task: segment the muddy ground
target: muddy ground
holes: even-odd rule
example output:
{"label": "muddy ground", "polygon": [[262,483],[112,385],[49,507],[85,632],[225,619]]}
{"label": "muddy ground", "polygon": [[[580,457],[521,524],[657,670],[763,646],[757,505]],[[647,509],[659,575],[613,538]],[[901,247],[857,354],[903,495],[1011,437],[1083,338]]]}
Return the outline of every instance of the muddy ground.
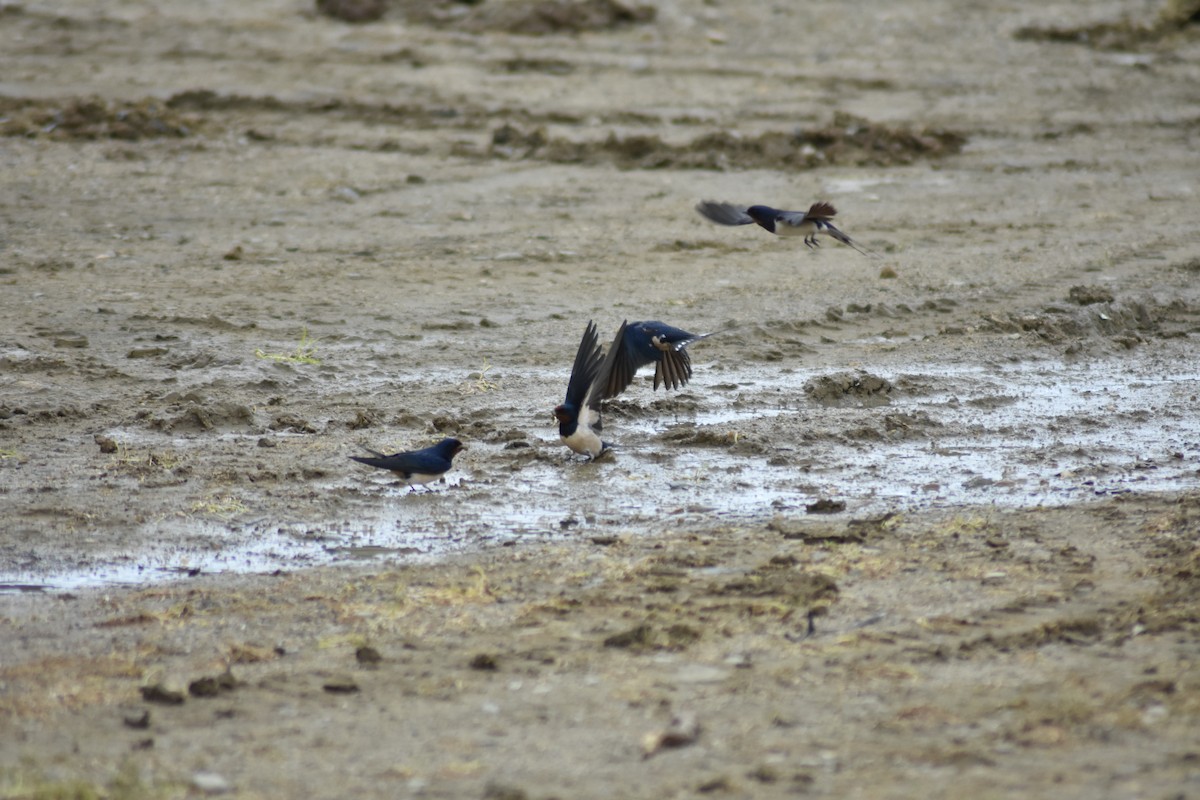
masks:
{"label": "muddy ground", "polygon": [[[1200,31],[1186,3],[809,2],[802,9],[765,2],[587,3],[384,4],[380,20],[352,25],[295,0],[246,4],[104,2],[0,3],[0,584],[0,797],[763,797],[1188,797],[1200,795],[1197,581],[1200,527],[1200,287]],[[715,336],[693,345],[694,380],[667,396],[640,380],[605,413],[615,454],[590,465],[569,457],[550,422],[587,320],[610,337],[622,320],[653,318]],[[840,225],[874,255],[712,226],[691,210],[703,198],[802,208],[819,197],[837,205]],[[421,493],[348,461],[362,447],[408,449],[450,434],[469,445],[444,483]]]}

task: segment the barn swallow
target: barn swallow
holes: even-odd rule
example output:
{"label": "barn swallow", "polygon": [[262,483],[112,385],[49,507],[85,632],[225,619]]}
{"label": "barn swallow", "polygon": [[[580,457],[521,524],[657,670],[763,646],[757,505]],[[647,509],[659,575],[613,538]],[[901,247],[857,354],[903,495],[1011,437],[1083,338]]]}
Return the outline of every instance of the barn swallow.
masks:
{"label": "barn swallow", "polygon": [[452,458],[465,447],[458,439],[446,438],[436,444],[427,448],[388,455],[366,448],[372,457],[350,456],[352,460],[371,466],[391,471],[412,488],[437,480],[452,467]]}
{"label": "barn swallow", "polygon": [[622,393],[631,383],[637,370],[651,363],[655,363],[654,390],[662,383],[666,389],[677,389],[687,384],[692,375],[690,356],[685,348],[692,343],[714,334],[693,334],[657,321],[640,321],[632,323],[623,322],[610,347],[608,360],[611,364],[601,375],[602,399],[610,399]]}
{"label": "barn swallow", "polygon": [[600,345],[595,324],[590,321],[587,326],[577,352],[568,384],[565,401],[554,409],[554,416],[558,421],[561,442],[576,453],[583,454],[594,460],[611,446],[599,437],[602,426],[600,414],[600,403],[603,398],[599,379],[607,364]]}
{"label": "barn swallow", "polygon": [[710,201],[703,201],[696,206],[696,210],[704,217],[715,223],[732,226],[755,223],[770,232],[782,236],[803,236],[805,245],[811,248],[819,247],[817,233],[824,233],[863,254],[869,255],[848,236],[835,227],[831,221],[837,212],[831,204],[821,201],[814,203],[807,212],[779,210],[765,205],[744,206]]}

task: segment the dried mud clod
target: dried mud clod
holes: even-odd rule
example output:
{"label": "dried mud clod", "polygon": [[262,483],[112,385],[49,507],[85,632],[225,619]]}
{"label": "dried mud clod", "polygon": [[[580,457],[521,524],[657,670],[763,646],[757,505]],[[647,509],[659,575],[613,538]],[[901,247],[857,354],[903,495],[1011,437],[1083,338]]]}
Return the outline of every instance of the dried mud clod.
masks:
{"label": "dried mud clod", "polygon": [[753,454],[762,455],[771,451],[771,444],[764,436],[755,432],[745,432],[735,427],[723,425],[713,426],[704,425],[698,426],[688,423],[681,423],[664,432],[658,437],[660,441],[688,445],[724,448],[732,452],[749,455]]}
{"label": "dried mud clod", "polygon": [[187,431],[196,432],[206,432],[214,430],[240,429],[252,425],[254,421],[254,412],[248,405],[229,402],[189,402],[181,409],[175,408],[173,416],[150,419],[150,427],[167,432]]}
{"label": "dried mud clod", "polygon": [[650,5],[627,3],[620,0],[507,0],[485,3],[469,0],[452,0],[432,3],[404,0],[395,4],[409,21],[477,33],[494,31],[533,36],[557,34],[573,34],[610,30],[651,23],[656,19],[656,9]]}
{"label": "dried mud clod", "polygon": [[359,665],[370,668],[378,666],[383,660],[381,653],[375,647],[367,645],[363,645],[356,648],[355,655],[356,660]]}
{"label": "dried mud clod", "polygon": [[533,158],[559,163],[612,164],[622,169],[778,169],[803,170],[828,165],[889,166],[910,164],[919,159],[938,158],[959,153],[968,139],[963,133],[944,129],[891,127],[839,112],[828,126],[791,132],[771,131],[748,137],[725,131],[704,134],[683,145],[670,144],[654,135],[633,135],[622,137],[612,132],[603,140],[577,142],[549,136],[542,128],[524,130],[507,123],[494,131],[489,154],[501,158]]}
{"label": "dried mud clod", "polygon": [[[271,94],[253,95],[222,93],[208,89],[195,89],[178,92],[165,101],[166,107],[177,111],[188,111],[206,114],[205,122],[218,121],[218,115],[239,112],[279,114],[290,116],[312,115],[325,116],[374,124],[396,124],[411,128],[471,127],[484,124],[488,114],[480,108],[417,103],[401,104],[363,102],[343,97],[323,98],[312,100],[285,100]],[[249,138],[259,141],[268,141],[273,137],[260,131]],[[408,183],[419,183],[424,179],[410,174]]]}
{"label": "dried mud clod", "polygon": [[695,714],[687,712],[676,715],[671,721],[670,724],[661,730],[646,734],[643,738],[643,757],[648,758],[663,750],[683,747],[696,743],[701,735],[702,729]]}
{"label": "dried mud clod", "polygon": [[889,396],[894,387],[887,379],[860,370],[852,372],[841,372],[817,377],[807,382],[804,387],[805,393],[816,403],[826,406],[838,406],[848,404],[855,404],[867,407],[889,404]]}
{"label": "dried mud clod", "polygon": [[528,800],[528,796],[527,792],[519,787],[493,781],[489,781],[484,787],[483,796],[484,800]]}
{"label": "dried mud clod", "polygon": [[349,23],[364,23],[376,21],[382,18],[388,7],[388,0],[317,0],[316,9],[320,14]]}
{"label": "dried mud clod", "polygon": [[815,523],[810,520],[791,518],[779,513],[767,525],[768,530],[777,532],[786,540],[796,540],[811,544],[832,544],[861,543],[867,539],[867,533],[859,527],[849,525],[839,526],[822,523]]}
{"label": "dried mud clod", "polygon": [[1039,309],[986,314],[981,321],[979,329],[1003,333],[1028,333],[1052,344],[1072,341],[1077,344],[1091,340],[1097,340],[1128,349],[1153,337],[1167,338],[1182,335],[1193,325],[1188,319],[1196,312],[1185,303],[1177,300],[1166,303],[1109,300],[1105,289],[1088,287],[1073,287],[1067,298],[1080,307],[1051,304]]}
{"label": "dried mud clod", "polygon": [[821,573],[802,571],[786,563],[769,562],[740,577],[711,588],[711,593],[720,596],[736,596],[746,598],[774,598],[792,607],[803,608],[834,602],[840,590],[833,579]]}
{"label": "dried mud clod", "polygon": [[74,98],[63,100],[0,98],[0,136],[44,137],[62,140],[86,140],[115,139],[132,141],[151,138],[182,138],[191,134],[198,124],[196,120],[182,115],[157,100],[146,99],[135,102],[110,102],[97,98]]}
{"label": "dried mud clod", "polygon": [[164,705],[180,705],[185,702],[186,696],[184,692],[176,688],[157,683],[141,687],[140,692],[144,701]]}
{"label": "dried mud clod", "polygon": [[1114,295],[1106,287],[1080,285],[1071,287],[1068,293],[1068,300],[1079,305],[1089,305],[1099,303],[1111,303],[1114,299]]}
{"label": "dried mud clod", "polygon": [[237,682],[230,670],[226,671],[217,675],[204,676],[191,681],[188,685],[188,694],[197,698],[208,698],[215,697],[224,692],[231,691],[237,688]]}
{"label": "dried mud clod", "polygon": [[1130,50],[1157,44],[1181,34],[1187,29],[1200,23],[1200,0],[1167,0],[1157,17],[1147,22],[1129,19],[1078,26],[1026,26],[1018,29],[1013,35],[1018,40],[1084,44],[1100,50]]}
{"label": "dried mud clod", "polygon": [[354,679],[345,675],[335,675],[326,679],[322,684],[322,689],[326,692],[332,694],[352,694],[360,692],[360,687]]}
{"label": "dried mud clod", "polygon": [[623,649],[635,652],[644,652],[656,650],[678,651],[683,650],[700,639],[703,634],[698,630],[681,622],[663,627],[656,627],[649,624],[641,624],[630,629],[610,636],[603,640],[603,645],[608,648]]}
{"label": "dried mud clod", "polygon": [[497,671],[499,668],[499,663],[497,658],[494,654],[488,653],[478,653],[469,660],[468,664],[469,668],[478,671]]}

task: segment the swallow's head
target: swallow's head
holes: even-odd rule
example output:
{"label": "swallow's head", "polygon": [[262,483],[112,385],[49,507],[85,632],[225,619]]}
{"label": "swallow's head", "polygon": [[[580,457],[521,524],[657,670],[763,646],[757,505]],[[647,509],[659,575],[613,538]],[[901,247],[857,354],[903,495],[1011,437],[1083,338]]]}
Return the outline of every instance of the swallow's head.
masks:
{"label": "swallow's head", "polygon": [[448,460],[452,460],[455,456],[465,448],[462,442],[454,438],[447,438],[438,443],[437,448],[442,456]]}
{"label": "swallow's head", "polygon": [[554,409],[553,414],[556,421],[560,424],[568,424],[576,419],[576,415],[572,408],[565,404],[561,404]]}

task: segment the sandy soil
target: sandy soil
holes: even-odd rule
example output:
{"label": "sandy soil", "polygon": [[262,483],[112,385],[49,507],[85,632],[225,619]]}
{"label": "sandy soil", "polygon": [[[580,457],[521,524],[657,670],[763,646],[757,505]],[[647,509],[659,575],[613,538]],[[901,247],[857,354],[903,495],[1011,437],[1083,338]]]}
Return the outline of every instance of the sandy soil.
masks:
{"label": "sandy soil", "polygon": [[[100,2],[0,3],[0,205],[0,797],[765,797],[1187,797],[1200,793],[1198,640],[1200,232],[1200,28],[1168,18],[1159,3],[867,3],[663,2],[649,10],[595,1],[573,12],[522,2],[390,5],[379,21],[353,26],[294,1],[241,4]],[[591,465],[569,457],[550,422],[584,324],[650,318],[717,335],[693,346],[694,381],[666,397],[640,381],[605,414],[616,454]],[[691,207],[708,198],[800,208],[824,198],[873,257],[707,224]],[[390,451],[428,444],[447,434],[468,443],[445,484],[417,493],[348,460],[363,445]]]}

